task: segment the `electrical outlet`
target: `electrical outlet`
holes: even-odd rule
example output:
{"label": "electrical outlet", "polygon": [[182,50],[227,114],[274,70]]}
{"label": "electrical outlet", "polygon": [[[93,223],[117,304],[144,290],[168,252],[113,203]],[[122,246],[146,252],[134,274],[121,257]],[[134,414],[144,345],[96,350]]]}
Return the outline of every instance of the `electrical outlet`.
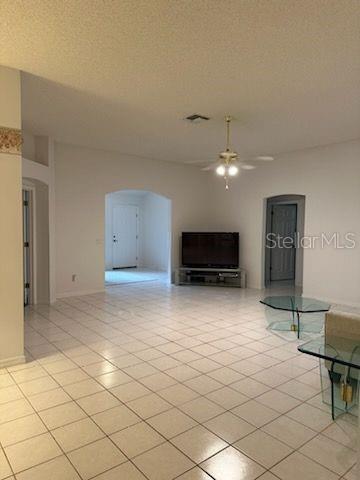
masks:
{"label": "electrical outlet", "polygon": [[76,274],[73,274],[72,277],[72,282],[75,282],[76,280]]}

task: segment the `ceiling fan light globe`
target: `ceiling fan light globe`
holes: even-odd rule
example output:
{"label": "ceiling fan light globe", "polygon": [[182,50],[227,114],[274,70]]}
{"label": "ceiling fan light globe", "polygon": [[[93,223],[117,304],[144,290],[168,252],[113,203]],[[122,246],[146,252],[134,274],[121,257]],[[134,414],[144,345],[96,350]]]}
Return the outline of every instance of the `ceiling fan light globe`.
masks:
{"label": "ceiling fan light globe", "polygon": [[219,165],[216,169],[216,174],[220,176],[224,176],[226,173],[226,169],[224,165]]}
{"label": "ceiling fan light globe", "polygon": [[239,168],[235,165],[230,165],[228,169],[228,174],[231,176],[236,176],[239,172]]}

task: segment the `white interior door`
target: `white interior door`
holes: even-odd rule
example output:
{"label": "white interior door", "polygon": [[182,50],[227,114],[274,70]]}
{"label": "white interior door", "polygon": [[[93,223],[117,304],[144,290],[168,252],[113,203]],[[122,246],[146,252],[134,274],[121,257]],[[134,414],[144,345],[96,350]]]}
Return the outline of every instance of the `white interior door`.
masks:
{"label": "white interior door", "polygon": [[138,266],[138,207],[130,205],[119,205],[113,207],[112,217],[113,225],[113,268],[119,268],[134,267]]}
{"label": "white interior door", "polygon": [[[271,217],[271,233],[277,237],[276,246],[270,250],[270,281],[287,280],[295,280],[295,257],[296,253],[295,244],[295,237],[297,222],[297,204],[280,204],[272,206]],[[289,238],[293,239],[292,245],[288,245],[292,242],[288,241],[286,249],[285,247],[284,238]]]}

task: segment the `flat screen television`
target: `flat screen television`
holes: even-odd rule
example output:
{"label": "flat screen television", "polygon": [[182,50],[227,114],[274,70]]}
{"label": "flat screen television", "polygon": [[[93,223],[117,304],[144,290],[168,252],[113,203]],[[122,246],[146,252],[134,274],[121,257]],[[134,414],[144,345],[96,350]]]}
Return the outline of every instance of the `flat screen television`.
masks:
{"label": "flat screen television", "polygon": [[184,267],[213,268],[239,268],[239,232],[182,232],[182,264]]}

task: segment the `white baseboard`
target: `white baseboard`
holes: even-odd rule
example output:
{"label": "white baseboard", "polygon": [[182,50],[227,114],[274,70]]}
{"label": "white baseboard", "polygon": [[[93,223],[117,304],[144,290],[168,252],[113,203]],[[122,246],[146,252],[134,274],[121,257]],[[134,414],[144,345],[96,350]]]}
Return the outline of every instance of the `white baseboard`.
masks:
{"label": "white baseboard", "polygon": [[101,293],[105,292],[105,288],[101,288],[103,289],[96,289],[81,291],[75,291],[59,293],[56,294],[56,298],[58,299],[76,296],[81,296],[93,294],[97,293]]}
{"label": "white baseboard", "polygon": [[24,355],[18,355],[20,356],[11,357],[4,359],[0,359],[0,368],[3,368],[13,366],[20,364],[25,363],[26,360]]}

